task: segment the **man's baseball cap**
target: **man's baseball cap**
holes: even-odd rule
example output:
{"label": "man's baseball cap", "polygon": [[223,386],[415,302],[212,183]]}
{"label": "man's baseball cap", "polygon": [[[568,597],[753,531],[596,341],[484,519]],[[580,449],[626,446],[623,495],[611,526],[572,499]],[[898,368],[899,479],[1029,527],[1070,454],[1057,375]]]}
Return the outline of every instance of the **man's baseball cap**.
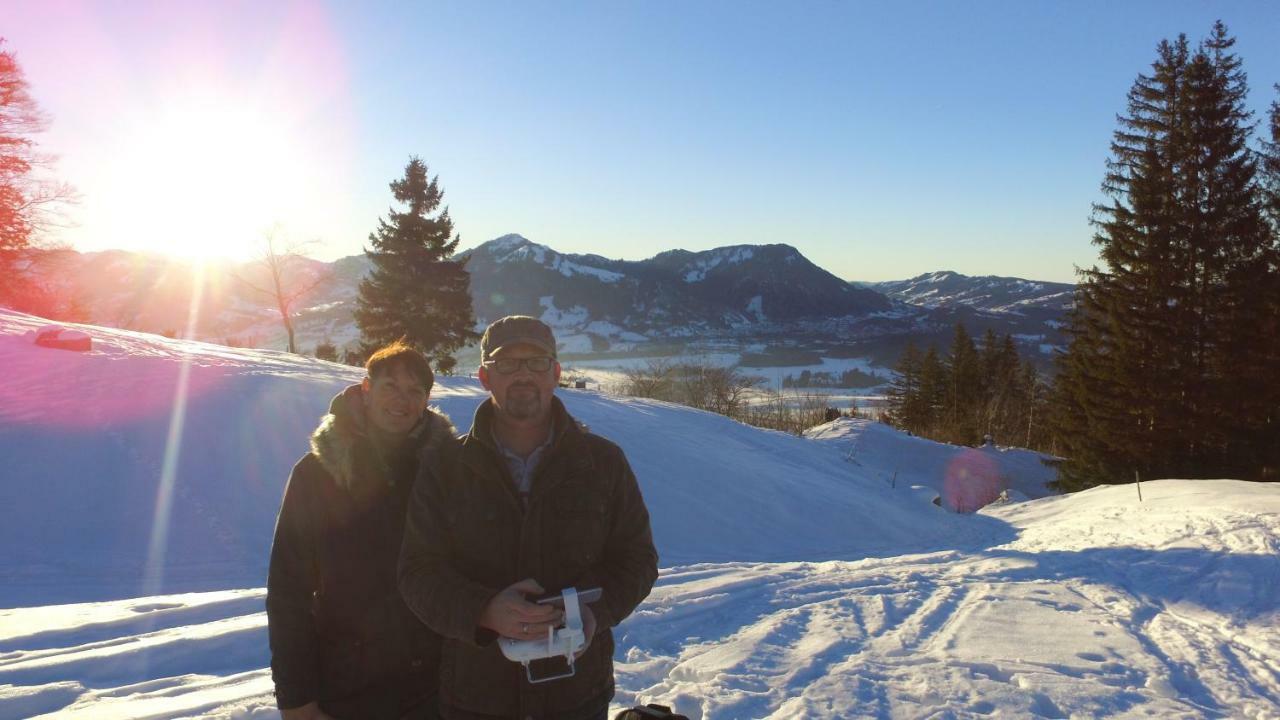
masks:
{"label": "man's baseball cap", "polygon": [[482,362],[490,359],[492,355],[505,347],[522,343],[532,345],[544,351],[552,358],[556,357],[556,344],[553,333],[550,327],[535,317],[520,315],[511,315],[495,321],[485,330],[481,340]]}

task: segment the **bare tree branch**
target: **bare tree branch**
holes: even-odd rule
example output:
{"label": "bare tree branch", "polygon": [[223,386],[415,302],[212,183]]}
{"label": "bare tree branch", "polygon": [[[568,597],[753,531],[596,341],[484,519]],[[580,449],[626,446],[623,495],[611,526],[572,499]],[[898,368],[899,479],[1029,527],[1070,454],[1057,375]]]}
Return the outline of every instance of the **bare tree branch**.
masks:
{"label": "bare tree branch", "polygon": [[297,241],[286,238],[281,227],[277,224],[264,233],[256,258],[249,266],[266,272],[266,286],[237,273],[232,276],[249,289],[271,299],[276,306],[287,335],[287,350],[293,353],[297,352],[294,322],[294,307],[296,302],[312,292],[316,287],[332,278],[332,271],[306,272],[303,266],[307,258],[303,251],[317,244],[317,240]]}

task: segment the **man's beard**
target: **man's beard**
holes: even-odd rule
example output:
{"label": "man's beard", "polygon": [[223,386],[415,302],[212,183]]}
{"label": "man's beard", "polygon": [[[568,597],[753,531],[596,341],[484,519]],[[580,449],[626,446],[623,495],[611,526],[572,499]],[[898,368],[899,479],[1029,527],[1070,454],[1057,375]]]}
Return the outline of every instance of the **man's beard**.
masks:
{"label": "man's beard", "polygon": [[529,384],[511,385],[506,394],[506,401],[501,408],[507,415],[514,419],[525,420],[537,418],[542,412],[542,402],[540,390],[536,386]]}

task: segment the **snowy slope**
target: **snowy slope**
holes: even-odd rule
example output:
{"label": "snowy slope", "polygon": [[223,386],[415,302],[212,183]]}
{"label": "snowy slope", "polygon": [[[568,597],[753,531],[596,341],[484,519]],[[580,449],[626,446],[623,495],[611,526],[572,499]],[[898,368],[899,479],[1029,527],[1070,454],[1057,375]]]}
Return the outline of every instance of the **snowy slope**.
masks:
{"label": "snowy slope", "polygon": [[[995,506],[971,515],[948,513],[928,502],[962,477],[1007,483],[1024,495],[1043,495],[1044,468],[1034,454],[1002,449],[967,451],[901,435],[881,426],[844,420],[797,439],[664,404],[565,391],[570,410],[627,450],[650,506],[664,570],[652,595],[617,631],[619,702],[667,701],[695,718],[1068,716],[1280,717],[1280,492],[1270,485],[1172,480],[1144,483],[1144,503],[1129,486]],[[38,348],[26,337],[42,320],[0,310],[0,544],[0,626],[0,719],[39,716],[81,718],[272,718],[261,585],[271,526],[285,475],[331,394],[359,376],[350,369],[272,352],[236,350],[87,326],[98,347],[88,355]],[[464,428],[482,393],[473,380],[443,379],[434,399]],[[168,494],[162,491],[168,437],[182,438]],[[185,383],[187,400],[175,425],[174,394]]]}
{"label": "snowy slope", "polygon": [[[13,550],[0,560],[0,605],[115,598],[162,592],[256,586],[262,582],[275,513],[288,470],[307,449],[306,438],[334,393],[361,376],[359,370],[277,352],[228,348],[81,325],[98,343],[90,354],[35,347],[29,335],[43,320],[0,311],[0,361],[9,372],[0,395],[0,449],[8,457],[0,490],[0,541]],[[664,564],[732,560],[798,560],[893,552],[922,543],[954,542],[973,533],[972,523],[923,504],[903,503],[903,495],[834,452],[816,452],[808,440],[751,428],[712,414],[657,402],[569,391],[561,393],[573,414],[626,449],[654,515],[655,534]],[[464,427],[484,395],[476,380],[443,377],[432,400]],[[174,468],[166,485],[166,461]]]}
{"label": "snowy slope", "polygon": [[849,461],[872,474],[879,472],[887,483],[927,488],[939,497],[944,507],[952,510],[971,511],[988,504],[1007,490],[1016,498],[1041,498],[1052,494],[1047,485],[1056,478],[1056,471],[1045,462],[1046,456],[1028,450],[990,446],[975,448],[961,447],[912,436],[878,422],[861,418],[842,418],[811,429],[805,435],[838,451]]}

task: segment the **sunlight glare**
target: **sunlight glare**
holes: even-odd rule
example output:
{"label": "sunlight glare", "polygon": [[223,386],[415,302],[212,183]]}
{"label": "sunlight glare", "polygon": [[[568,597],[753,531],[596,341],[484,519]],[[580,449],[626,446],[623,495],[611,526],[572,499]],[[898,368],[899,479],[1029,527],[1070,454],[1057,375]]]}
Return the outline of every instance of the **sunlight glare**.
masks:
{"label": "sunlight glare", "polygon": [[126,151],[130,159],[113,170],[111,198],[104,199],[103,208],[114,233],[136,245],[183,257],[244,259],[250,255],[266,227],[301,211],[318,173],[305,156],[287,119],[264,108],[232,98],[190,98],[174,103],[150,117],[139,118]]}
{"label": "sunlight glare", "polygon": [[[144,570],[143,597],[159,594],[164,581],[164,564],[167,553],[172,504],[179,463],[189,395],[191,356],[189,352],[184,352],[179,370],[157,492],[146,563]],[[200,304],[204,287],[205,267],[203,263],[196,263],[193,267],[192,294],[185,337],[193,337],[198,324]]]}

